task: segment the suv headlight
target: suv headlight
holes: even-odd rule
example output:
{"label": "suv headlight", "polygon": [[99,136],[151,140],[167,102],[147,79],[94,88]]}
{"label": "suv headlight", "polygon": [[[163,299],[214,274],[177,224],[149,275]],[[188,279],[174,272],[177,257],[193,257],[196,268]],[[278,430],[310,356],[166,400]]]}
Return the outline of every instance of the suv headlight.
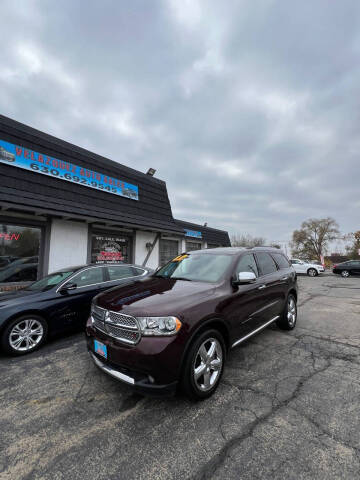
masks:
{"label": "suv headlight", "polygon": [[176,334],[180,330],[181,326],[181,322],[178,318],[173,316],[167,317],[137,317],[141,330],[142,335],[147,336],[167,336]]}

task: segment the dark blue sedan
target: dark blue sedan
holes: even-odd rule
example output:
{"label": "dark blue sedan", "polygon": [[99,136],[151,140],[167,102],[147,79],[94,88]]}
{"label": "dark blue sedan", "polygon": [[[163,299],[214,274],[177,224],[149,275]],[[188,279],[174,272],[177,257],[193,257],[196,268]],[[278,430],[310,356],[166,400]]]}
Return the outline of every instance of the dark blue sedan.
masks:
{"label": "dark blue sedan", "polygon": [[150,268],[127,264],[108,264],[106,265],[86,265],[68,268],[51,274],[23,289],[16,292],[0,294],[0,344],[3,351],[13,355],[21,355],[29,353],[42,345],[49,335],[84,326],[89,315],[91,302],[94,296],[106,289],[122,284],[136,282],[139,278],[151,273]]}

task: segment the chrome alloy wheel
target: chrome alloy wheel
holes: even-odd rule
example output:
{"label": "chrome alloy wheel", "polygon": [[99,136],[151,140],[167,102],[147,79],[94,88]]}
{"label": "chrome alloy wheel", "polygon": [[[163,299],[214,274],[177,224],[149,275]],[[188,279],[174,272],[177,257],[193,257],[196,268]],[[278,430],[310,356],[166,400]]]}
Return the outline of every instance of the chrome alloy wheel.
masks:
{"label": "chrome alloy wheel", "polygon": [[349,277],[350,273],[348,272],[350,271],[344,270],[341,272],[341,276],[346,278]]}
{"label": "chrome alloy wheel", "polygon": [[317,275],[317,271],[314,269],[312,268],[308,270],[308,274],[309,276],[314,277]]}
{"label": "chrome alloy wheel", "polygon": [[43,337],[44,333],[44,329],[40,321],[36,319],[32,319],[27,319],[21,320],[14,325],[10,332],[9,337],[9,343],[12,348],[16,351],[21,352],[29,351],[35,348],[39,344]]}
{"label": "chrome alloy wheel", "polygon": [[196,355],[193,370],[193,375],[195,383],[198,389],[204,392],[208,391],[214,387],[220,377],[223,361],[223,351],[220,342],[215,338],[209,338],[202,343]]}
{"label": "chrome alloy wheel", "polygon": [[295,301],[293,297],[289,297],[288,302],[288,309],[287,318],[289,326],[292,327],[294,326],[296,322],[297,312],[296,305]]}

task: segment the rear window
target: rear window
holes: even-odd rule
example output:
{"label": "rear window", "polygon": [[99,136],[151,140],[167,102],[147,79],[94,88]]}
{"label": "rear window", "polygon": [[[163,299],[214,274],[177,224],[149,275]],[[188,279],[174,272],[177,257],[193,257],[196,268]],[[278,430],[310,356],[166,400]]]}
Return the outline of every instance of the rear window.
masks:
{"label": "rear window", "polygon": [[277,267],[273,259],[268,253],[262,252],[260,253],[256,253],[256,255],[260,269],[262,275],[266,275],[274,272],[277,271]]}
{"label": "rear window", "polygon": [[145,270],[137,267],[132,267],[133,271],[134,271],[134,275],[138,276],[139,275],[143,275],[145,272]]}
{"label": "rear window", "polygon": [[272,255],[281,270],[282,269],[289,268],[290,265],[288,260],[285,257],[285,256],[279,253],[274,253],[276,254],[272,254]]}
{"label": "rear window", "polygon": [[108,266],[107,269],[108,269],[109,277],[110,281],[119,280],[125,278],[131,277],[135,275],[131,266]]}

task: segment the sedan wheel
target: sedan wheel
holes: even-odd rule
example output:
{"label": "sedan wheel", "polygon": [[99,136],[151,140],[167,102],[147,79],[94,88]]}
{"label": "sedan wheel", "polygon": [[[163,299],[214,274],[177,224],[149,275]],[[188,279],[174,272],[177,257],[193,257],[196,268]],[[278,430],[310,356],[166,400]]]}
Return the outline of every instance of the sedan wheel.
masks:
{"label": "sedan wheel", "polygon": [[47,326],[45,321],[41,318],[35,315],[28,316],[19,318],[10,323],[5,330],[1,340],[2,346],[8,353],[16,355],[21,355],[29,353],[41,345],[45,339],[47,332]]}
{"label": "sedan wheel", "polygon": [[308,275],[309,276],[314,277],[318,275],[318,271],[317,273],[316,269],[312,268],[310,268],[307,273]]}
{"label": "sedan wheel", "polygon": [[344,269],[341,273],[341,276],[346,278],[349,277],[350,273],[349,271],[345,270]]}

